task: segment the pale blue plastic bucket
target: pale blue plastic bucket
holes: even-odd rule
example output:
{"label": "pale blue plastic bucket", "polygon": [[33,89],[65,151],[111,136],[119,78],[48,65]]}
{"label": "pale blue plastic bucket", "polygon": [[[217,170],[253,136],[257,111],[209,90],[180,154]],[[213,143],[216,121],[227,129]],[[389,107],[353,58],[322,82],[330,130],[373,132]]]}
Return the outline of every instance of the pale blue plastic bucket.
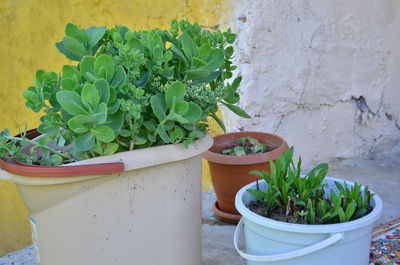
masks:
{"label": "pale blue plastic bucket", "polygon": [[[242,217],[236,229],[234,237],[234,242],[236,249],[241,256],[247,260],[247,265],[368,265],[372,231],[374,224],[382,214],[382,201],[376,193],[371,202],[374,211],[359,219],[345,223],[322,225],[314,225],[294,224],[272,220],[261,216],[249,210],[246,205],[255,198],[249,194],[246,189],[256,189],[256,181],[240,189],[236,196],[235,205]],[[239,235],[244,228],[246,250],[240,250],[238,246]],[[327,188],[336,188],[333,181],[336,181],[343,184],[343,180],[332,178],[326,178],[325,182],[328,186]],[[268,184],[263,181],[259,181],[260,189],[265,190]],[[350,187],[354,183],[346,181]]]}

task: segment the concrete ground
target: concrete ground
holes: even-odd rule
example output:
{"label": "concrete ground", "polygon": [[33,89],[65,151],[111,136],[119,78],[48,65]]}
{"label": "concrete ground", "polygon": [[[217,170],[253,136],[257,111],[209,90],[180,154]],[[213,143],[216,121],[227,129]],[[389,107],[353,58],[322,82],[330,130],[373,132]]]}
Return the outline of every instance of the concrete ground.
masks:
{"label": "concrete ground", "polygon": [[[355,160],[343,161],[331,164],[331,169],[329,176],[348,179],[366,185],[379,194],[383,201],[384,205],[383,215],[376,225],[378,225],[400,217],[400,209],[399,204],[400,198],[399,194],[400,188],[400,158],[386,158],[388,159],[370,160]],[[203,223],[202,227],[203,237],[203,265],[243,265],[246,263],[235,251],[232,243],[235,226],[221,221],[216,218],[211,210],[211,206],[215,200],[215,196],[213,191],[203,192]],[[32,247],[28,247],[24,249],[10,254],[0,259],[0,265],[35,265],[34,260],[34,256]]]}

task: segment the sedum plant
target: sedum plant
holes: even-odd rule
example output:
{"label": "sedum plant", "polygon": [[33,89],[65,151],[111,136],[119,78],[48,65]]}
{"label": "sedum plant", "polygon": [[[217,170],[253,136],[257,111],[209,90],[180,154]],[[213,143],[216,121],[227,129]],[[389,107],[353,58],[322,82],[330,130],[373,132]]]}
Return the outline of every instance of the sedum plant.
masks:
{"label": "sedum plant", "polygon": [[[12,137],[6,129],[0,135],[0,157],[10,160],[17,159],[30,164],[55,165],[71,161],[112,154],[116,152],[167,144],[183,143],[186,147],[195,140],[204,136],[208,127],[207,118],[212,116],[225,131],[223,123],[216,115],[218,104],[222,104],[241,117],[249,118],[247,113],[235,105],[240,99],[237,91],[242,77],[237,77],[231,82],[227,82],[236,66],[232,64],[233,49],[232,45],[236,37],[229,28],[226,32],[208,30],[184,20],[180,21],[172,20],[170,30],[155,29],[142,31],[132,31],[123,25],[109,29],[102,27],[79,28],[72,24],[67,24],[64,38],[55,45],[59,51],[75,63],[63,66],[59,74],[38,69],[34,84],[23,93],[28,108],[42,114],[38,131],[43,135],[36,144],[24,137]],[[22,152],[27,145],[33,147],[32,152],[28,154]],[[39,157],[34,155],[36,149],[44,150]]]}
{"label": "sedum plant", "polygon": [[252,155],[264,153],[268,151],[269,150],[266,145],[261,143],[256,139],[248,136],[249,137],[243,137],[236,139],[236,143],[237,145],[220,150],[219,153],[226,155],[241,156]]}
{"label": "sedum plant", "polygon": [[328,164],[320,164],[313,169],[304,177],[300,176],[301,166],[301,157],[296,165],[293,160],[293,154],[294,150],[292,146],[287,153],[285,153],[276,160],[276,163],[270,162],[271,173],[269,174],[265,171],[251,171],[250,173],[258,176],[265,180],[268,185],[267,190],[261,192],[257,182],[257,189],[246,190],[258,200],[250,203],[249,208],[257,213],[270,218],[288,222],[304,224],[326,224],[346,222],[357,219],[371,212],[372,208],[370,203],[373,195],[366,186],[363,190],[361,185],[356,183],[351,187],[345,183],[334,182],[337,190],[327,188],[323,182],[328,171]]}

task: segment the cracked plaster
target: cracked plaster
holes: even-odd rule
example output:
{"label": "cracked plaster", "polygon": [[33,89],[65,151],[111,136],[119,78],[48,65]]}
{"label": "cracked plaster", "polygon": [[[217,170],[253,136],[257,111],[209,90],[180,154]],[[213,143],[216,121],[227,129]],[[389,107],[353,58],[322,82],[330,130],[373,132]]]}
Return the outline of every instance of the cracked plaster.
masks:
{"label": "cracked plaster", "polygon": [[239,92],[242,98],[240,105],[254,118],[250,119],[239,118],[224,109],[223,114],[228,131],[246,130],[257,130],[273,132],[285,138],[290,145],[294,145],[308,165],[318,162],[362,156],[372,157],[400,152],[400,80],[400,49],[398,45],[400,41],[400,2],[394,0],[376,1],[355,0],[349,1],[328,0],[323,2],[316,0],[272,1],[236,0],[236,19],[229,24],[238,34],[235,60],[238,65],[237,74],[244,76]]}

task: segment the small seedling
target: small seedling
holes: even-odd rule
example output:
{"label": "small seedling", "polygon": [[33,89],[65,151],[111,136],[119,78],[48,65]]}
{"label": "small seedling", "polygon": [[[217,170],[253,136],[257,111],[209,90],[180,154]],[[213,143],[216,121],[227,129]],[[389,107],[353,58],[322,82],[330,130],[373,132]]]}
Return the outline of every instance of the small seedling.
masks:
{"label": "small seedling", "polygon": [[257,209],[253,209],[255,204],[251,203],[250,208],[258,213],[265,212],[264,216],[282,221],[293,220],[294,223],[305,224],[326,224],[346,222],[360,218],[372,211],[371,203],[371,199],[374,195],[369,191],[368,187],[363,188],[360,184],[355,183],[352,187],[345,182],[342,184],[335,181],[336,191],[332,188],[325,192],[326,185],[323,182],[328,171],[328,164],[321,164],[314,168],[304,177],[300,176],[301,168],[301,158],[296,166],[293,160],[294,148],[292,147],[276,160],[276,164],[270,161],[271,174],[264,171],[251,171],[250,173],[258,176],[265,180],[269,187],[264,191],[260,190],[258,184],[256,189],[248,189],[247,191],[257,199],[262,204],[263,210]]}
{"label": "small seedling", "polygon": [[241,156],[260,154],[269,151],[268,147],[265,144],[261,143],[256,139],[248,136],[249,137],[243,137],[236,140],[237,145],[223,149],[219,153],[226,155]]}

